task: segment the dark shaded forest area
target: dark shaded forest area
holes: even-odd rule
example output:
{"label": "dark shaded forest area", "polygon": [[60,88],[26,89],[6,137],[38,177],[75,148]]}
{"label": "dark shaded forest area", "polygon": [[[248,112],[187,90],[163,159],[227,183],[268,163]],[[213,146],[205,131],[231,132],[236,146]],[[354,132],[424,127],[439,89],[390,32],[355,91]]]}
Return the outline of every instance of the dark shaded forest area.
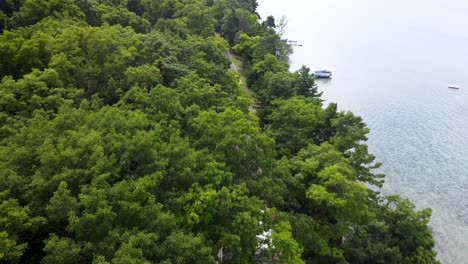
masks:
{"label": "dark shaded forest area", "polygon": [[[304,66],[296,72],[289,72],[288,58],[293,49],[281,36],[282,24],[271,17],[262,20],[256,12],[257,0],[0,0],[0,253],[1,263],[268,263],[436,263],[432,233],[428,226],[430,209],[416,211],[413,203],[395,196],[385,197],[378,192],[384,176],[373,171],[380,166],[365,144],[368,129],[361,118],[349,112],[338,111],[336,104],[324,105],[310,69]],[[240,72],[230,70],[230,59],[225,55],[232,52],[243,62]]]}

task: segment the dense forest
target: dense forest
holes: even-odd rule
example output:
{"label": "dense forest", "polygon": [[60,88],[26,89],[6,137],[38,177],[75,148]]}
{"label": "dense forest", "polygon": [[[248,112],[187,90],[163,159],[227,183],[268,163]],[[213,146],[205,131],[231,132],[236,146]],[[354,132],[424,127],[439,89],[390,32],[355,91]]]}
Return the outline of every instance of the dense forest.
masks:
{"label": "dense forest", "polygon": [[336,104],[323,104],[310,69],[305,66],[295,72],[289,71],[288,58],[293,49],[282,36],[285,23],[272,17],[259,18],[256,0],[0,0],[0,263],[7,263],[268,263],[437,263],[432,231],[428,226],[430,209],[418,211],[412,203],[396,196],[387,197],[379,193],[384,176],[373,171],[380,166],[365,144],[368,129],[361,118],[350,112],[339,111]]}

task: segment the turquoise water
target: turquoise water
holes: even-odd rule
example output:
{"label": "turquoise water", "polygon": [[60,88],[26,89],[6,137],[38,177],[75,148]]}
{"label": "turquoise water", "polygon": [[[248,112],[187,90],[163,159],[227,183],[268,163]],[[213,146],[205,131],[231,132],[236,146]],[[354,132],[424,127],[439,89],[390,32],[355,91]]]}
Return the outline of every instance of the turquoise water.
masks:
{"label": "turquoise water", "polygon": [[[260,0],[259,12],[264,17],[271,14],[278,18],[284,15],[289,20],[284,37],[297,41],[304,47],[296,47],[291,59],[293,70],[304,64],[314,69],[326,66],[333,68],[334,78],[329,81],[319,81],[318,86],[327,102],[337,102],[341,110],[350,110],[362,116],[371,130],[368,143],[371,150],[383,163],[382,172],[386,174],[386,182],[383,192],[389,194],[399,194],[412,200],[421,208],[430,207],[434,210],[431,222],[436,240],[439,259],[444,263],[468,263],[468,2],[459,0],[433,1],[412,0],[414,1],[330,0],[323,1],[291,0],[286,2],[277,0]],[[460,85],[460,90],[447,89],[448,84]]]}

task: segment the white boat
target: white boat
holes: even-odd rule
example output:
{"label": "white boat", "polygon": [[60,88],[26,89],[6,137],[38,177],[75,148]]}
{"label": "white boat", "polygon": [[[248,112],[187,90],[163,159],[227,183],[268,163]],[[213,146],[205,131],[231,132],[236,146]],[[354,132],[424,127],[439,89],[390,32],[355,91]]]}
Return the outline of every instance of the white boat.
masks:
{"label": "white boat", "polygon": [[319,78],[331,78],[332,76],[332,71],[330,69],[326,68],[327,69],[323,69],[315,71],[314,72],[314,77]]}
{"label": "white boat", "polygon": [[448,86],[448,88],[453,89],[458,89],[461,87],[454,85],[452,85],[452,84]]}

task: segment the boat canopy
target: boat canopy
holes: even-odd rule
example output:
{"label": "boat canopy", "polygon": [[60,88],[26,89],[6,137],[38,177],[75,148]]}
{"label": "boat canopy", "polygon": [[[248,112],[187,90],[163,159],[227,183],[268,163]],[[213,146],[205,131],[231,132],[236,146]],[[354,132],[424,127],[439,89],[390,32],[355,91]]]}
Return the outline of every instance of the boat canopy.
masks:
{"label": "boat canopy", "polygon": [[331,73],[331,70],[329,69],[323,69],[319,70],[315,71],[315,72],[330,73]]}

